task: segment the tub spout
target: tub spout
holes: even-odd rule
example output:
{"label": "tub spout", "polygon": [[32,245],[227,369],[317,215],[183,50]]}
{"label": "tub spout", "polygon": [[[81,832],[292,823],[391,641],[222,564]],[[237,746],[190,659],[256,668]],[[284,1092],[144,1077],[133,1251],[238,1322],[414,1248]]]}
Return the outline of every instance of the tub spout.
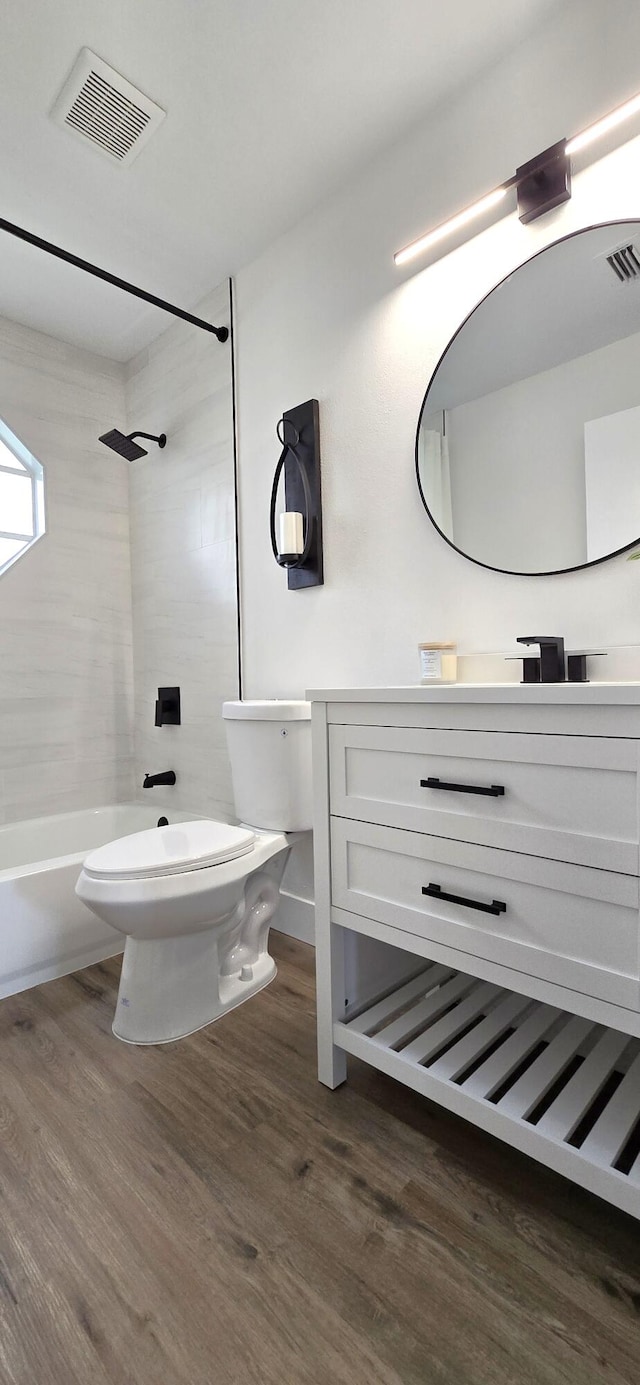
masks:
{"label": "tub spout", "polygon": [[171,770],[151,775],[146,773],[144,778],[143,785],[145,789],[163,785],[175,785],[176,781],[176,776],[175,771]]}

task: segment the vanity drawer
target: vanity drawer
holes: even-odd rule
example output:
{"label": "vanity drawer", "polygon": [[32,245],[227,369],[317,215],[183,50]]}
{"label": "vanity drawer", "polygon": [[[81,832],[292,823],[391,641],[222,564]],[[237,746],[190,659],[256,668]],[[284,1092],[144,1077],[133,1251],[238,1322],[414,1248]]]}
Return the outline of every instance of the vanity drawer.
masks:
{"label": "vanity drawer", "polygon": [[573,863],[632,874],[638,874],[638,745],[628,739],[347,725],[329,727],[331,812],[342,816]]}
{"label": "vanity drawer", "polygon": [[[638,961],[639,933],[639,880],[628,876],[345,819],[331,819],[332,905],[458,950],[471,973],[474,956],[621,1006],[637,1010],[640,1000]],[[443,897],[423,893],[431,887],[439,887]]]}

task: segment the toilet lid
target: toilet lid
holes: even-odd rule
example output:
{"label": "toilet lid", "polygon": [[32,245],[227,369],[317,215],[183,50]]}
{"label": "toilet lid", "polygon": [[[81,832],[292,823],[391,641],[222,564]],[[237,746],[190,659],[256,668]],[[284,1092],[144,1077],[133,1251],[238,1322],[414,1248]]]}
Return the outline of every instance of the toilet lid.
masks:
{"label": "toilet lid", "polygon": [[221,864],[250,852],[255,844],[255,834],[250,830],[207,819],[200,819],[146,830],[113,841],[90,853],[84,863],[84,871],[93,876],[126,879],[147,878],[180,873]]}

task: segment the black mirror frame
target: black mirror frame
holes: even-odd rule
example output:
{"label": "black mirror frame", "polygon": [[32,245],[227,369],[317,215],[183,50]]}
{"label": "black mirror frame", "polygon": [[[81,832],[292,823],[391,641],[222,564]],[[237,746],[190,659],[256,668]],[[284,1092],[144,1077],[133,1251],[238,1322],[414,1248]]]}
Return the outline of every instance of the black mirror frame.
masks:
{"label": "black mirror frame", "polygon": [[601,557],[588,562],[561,569],[538,572],[523,572],[500,568],[472,557],[454,543],[442,530],[432,515],[423,490],[419,469],[419,443],[420,431],[429,393],[442,363],[459,335],[470,319],[496,289],[507,283],[510,278],[526,265],[531,263],[553,247],[591,231],[611,227],[627,225],[632,218],[626,217],[585,226],[551,242],[518,265],[493,286],[475,305],[461,322],[442,353],[431,375],[419,414],[415,442],[415,467],[418,490],[425,510],[433,526],[447,545],[467,560],[487,570],[507,575],[526,578],[557,576],[592,568],[623,554],[640,545],[640,535],[628,544]]}

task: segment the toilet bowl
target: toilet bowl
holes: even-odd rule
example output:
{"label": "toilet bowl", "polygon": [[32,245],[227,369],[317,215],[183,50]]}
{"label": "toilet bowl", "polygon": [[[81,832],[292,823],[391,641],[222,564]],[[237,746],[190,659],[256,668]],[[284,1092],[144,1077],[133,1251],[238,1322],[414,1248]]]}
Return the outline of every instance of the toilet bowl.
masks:
{"label": "toilet bowl", "polygon": [[277,972],[268,950],[269,924],[279,901],[279,888],[289,849],[300,833],[311,828],[310,709],[306,702],[224,703],[223,717],[234,725],[229,741],[236,806],[252,801],[259,806],[262,826],[234,826],[207,818],[162,826],[108,843],[86,857],[75,891],[89,908],[126,938],[113,1033],[124,1041],[137,1044],[157,1044],[181,1038],[214,1021],[267,985]]}

